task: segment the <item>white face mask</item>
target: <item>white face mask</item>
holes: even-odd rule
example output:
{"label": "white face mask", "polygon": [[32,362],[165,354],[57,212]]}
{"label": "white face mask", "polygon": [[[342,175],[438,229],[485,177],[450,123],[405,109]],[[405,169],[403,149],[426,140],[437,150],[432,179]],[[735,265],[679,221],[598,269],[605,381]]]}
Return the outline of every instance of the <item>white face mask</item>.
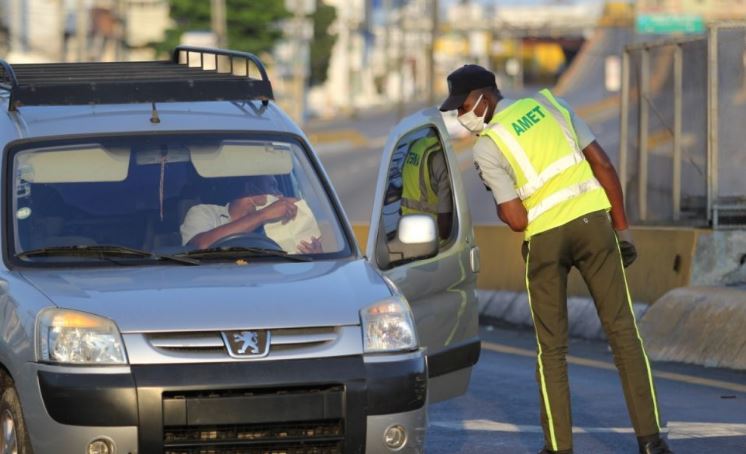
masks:
{"label": "white face mask", "polygon": [[458,116],[457,119],[461,125],[471,132],[474,133],[480,133],[484,129],[485,125],[484,121],[487,113],[486,107],[484,112],[481,116],[477,116],[474,112],[483,98],[483,95],[480,95],[474,106],[471,111],[467,112],[462,115]]}

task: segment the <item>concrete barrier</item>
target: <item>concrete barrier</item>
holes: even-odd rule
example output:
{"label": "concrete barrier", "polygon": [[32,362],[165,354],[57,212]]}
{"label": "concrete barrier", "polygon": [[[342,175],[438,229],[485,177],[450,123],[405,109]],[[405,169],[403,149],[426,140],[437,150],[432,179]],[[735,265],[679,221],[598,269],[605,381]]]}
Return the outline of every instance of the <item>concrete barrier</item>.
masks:
{"label": "concrete barrier", "polygon": [[[515,325],[532,327],[533,324],[526,292],[491,291],[479,290],[478,294],[479,298],[479,313],[482,320],[488,322],[492,319],[503,321]],[[567,301],[568,313],[568,331],[570,336],[596,340],[605,340],[606,336],[601,325],[593,300],[586,297],[569,297]],[[635,303],[633,306],[636,319],[640,319],[650,306],[643,303]]]}
{"label": "concrete barrier", "polygon": [[671,290],[652,305],[642,318],[640,325],[641,333],[644,339],[648,354],[652,360],[682,362],[707,366],[746,370],[746,291],[731,288],[717,287],[692,287]]}
{"label": "concrete barrier", "polygon": [[[635,227],[633,232],[639,255],[638,261],[627,270],[630,289],[635,301],[646,303],[652,303],[671,289],[690,285],[698,240],[703,234],[706,238],[711,232],[689,228]],[[481,272],[478,279],[478,288],[485,290],[493,290],[519,292],[525,292],[525,271],[520,249],[523,236],[502,225],[481,225],[475,227],[476,240],[481,252]],[[568,282],[568,297],[590,297],[586,286],[578,272],[574,269],[570,274]],[[365,250],[368,232],[368,225],[359,224],[352,227],[362,249]],[[738,255],[734,253],[734,260],[738,260]]]}

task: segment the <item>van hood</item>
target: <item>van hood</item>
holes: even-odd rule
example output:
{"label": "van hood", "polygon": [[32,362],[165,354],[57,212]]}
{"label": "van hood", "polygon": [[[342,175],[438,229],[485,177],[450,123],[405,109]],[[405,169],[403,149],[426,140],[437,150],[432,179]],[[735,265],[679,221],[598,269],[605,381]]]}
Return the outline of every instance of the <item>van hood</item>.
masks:
{"label": "van hood", "polygon": [[380,275],[364,259],[301,263],[211,264],[199,266],[152,266],[132,268],[64,269],[30,269],[22,271],[22,275],[59,307],[88,312],[115,320],[122,333],[207,330],[211,331],[256,328],[271,329],[301,327],[359,325],[359,309],[392,295],[390,290]]}

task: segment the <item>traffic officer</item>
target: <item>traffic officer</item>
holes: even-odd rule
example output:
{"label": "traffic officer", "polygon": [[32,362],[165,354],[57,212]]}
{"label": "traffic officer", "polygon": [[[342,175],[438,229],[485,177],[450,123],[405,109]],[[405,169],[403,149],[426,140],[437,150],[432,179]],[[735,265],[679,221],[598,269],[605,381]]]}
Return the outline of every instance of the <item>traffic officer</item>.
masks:
{"label": "traffic officer", "polygon": [[453,208],[450,181],[444,155],[439,138],[435,136],[424,136],[412,142],[405,157],[402,169],[402,189],[401,214],[426,214],[432,216],[437,223],[441,242],[448,240],[452,231]]}
{"label": "traffic officer", "polygon": [[629,414],[643,454],[667,454],[672,453],[660,435],[660,419],[651,369],[637,328],[624,269],[636,259],[636,253],[628,228],[621,185],[613,165],[584,122],[574,115],[571,109],[546,89],[532,97],[516,100],[504,99],[497,87],[493,73],[477,65],[465,65],[448,76],[449,96],[440,107],[441,111],[458,110],[458,120],[466,128],[479,136],[473,151],[475,164],[485,185],[492,192],[497,204],[497,214],[512,230],[524,233],[523,254],[525,262],[525,279],[537,342],[537,381],[540,389],[541,419],[545,437],[545,447],[539,454],[572,452],[572,425],[566,357],[568,347],[567,276],[572,266],[579,270],[592,295],[601,321],[610,343],[622,383]]}

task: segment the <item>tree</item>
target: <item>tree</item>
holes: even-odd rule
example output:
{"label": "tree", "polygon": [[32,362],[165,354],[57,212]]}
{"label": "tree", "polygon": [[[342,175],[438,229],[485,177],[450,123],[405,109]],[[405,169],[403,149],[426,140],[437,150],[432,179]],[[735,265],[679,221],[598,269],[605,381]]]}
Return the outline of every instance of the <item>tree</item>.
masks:
{"label": "tree", "polygon": [[321,84],[325,82],[327,78],[327,72],[331,57],[333,47],[336,41],[336,35],[329,34],[329,29],[331,25],[337,18],[336,8],[326,4],[322,0],[318,0],[315,12],[311,17],[313,21],[313,38],[310,44],[310,73],[309,84],[312,86]]}
{"label": "tree", "polygon": [[[228,39],[228,46],[232,49],[250,52],[257,54],[270,51],[278,39],[282,38],[282,31],[277,25],[279,21],[289,17],[289,12],[285,9],[283,1],[273,0],[226,0]],[[174,21],[175,27],[168,30],[164,42],[155,47],[160,52],[168,52],[178,44],[183,33],[187,31],[211,30],[211,15],[210,0],[170,0],[171,6],[171,17]]]}

